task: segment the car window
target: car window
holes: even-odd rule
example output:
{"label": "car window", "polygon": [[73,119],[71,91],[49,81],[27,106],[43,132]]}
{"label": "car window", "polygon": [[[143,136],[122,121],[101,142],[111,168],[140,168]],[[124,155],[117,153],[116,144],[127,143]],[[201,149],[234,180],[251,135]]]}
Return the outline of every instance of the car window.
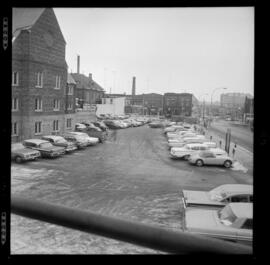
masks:
{"label": "car window", "polygon": [[42,143],[38,146],[42,148],[52,147],[52,144],[49,142],[45,142],[47,143]]}
{"label": "car window", "polygon": [[249,201],[252,202],[253,202],[253,195],[250,195],[249,197]]}
{"label": "car window", "polygon": [[33,143],[29,142],[25,142],[24,145],[30,147],[34,147],[37,146]]}
{"label": "car window", "polygon": [[248,202],[249,200],[248,201],[248,196],[244,195],[234,195],[236,196],[231,196],[231,202]]}
{"label": "car window", "polygon": [[251,219],[247,219],[244,223],[241,228],[244,229],[252,229],[253,227],[253,220]]}

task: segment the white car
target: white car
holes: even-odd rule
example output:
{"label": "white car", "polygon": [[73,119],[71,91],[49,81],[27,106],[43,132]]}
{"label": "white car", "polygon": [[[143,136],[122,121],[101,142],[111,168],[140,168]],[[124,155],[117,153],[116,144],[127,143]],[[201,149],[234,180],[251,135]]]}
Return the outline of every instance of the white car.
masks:
{"label": "white car", "polygon": [[227,154],[224,150],[217,148],[209,150],[198,152],[190,156],[188,160],[190,162],[188,163],[194,164],[198,166],[209,165],[217,165],[221,166],[222,165],[227,168],[230,168],[232,165],[233,161]]}
{"label": "white car", "polygon": [[[170,142],[168,144],[169,149],[173,148],[174,147],[184,147],[186,144],[186,142],[174,141]],[[205,145],[209,147],[210,149],[213,148],[217,148],[217,146],[216,142],[203,142],[205,141],[201,142],[200,143]]]}
{"label": "white car", "polygon": [[253,185],[241,184],[225,184],[217,187],[209,191],[201,191],[187,190],[183,190],[183,195],[182,199],[184,207],[198,207],[215,208],[219,208],[223,207],[227,204],[232,202],[236,203],[237,202],[253,202]]}
{"label": "white car", "polygon": [[174,125],[167,127],[164,129],[164,133],[170,132],[174,132],[178,130],[184,129],[185,128],[181,125]]}
{"label": "white car", "polygon": [[183,131],[167,132],[166,136],[169,138],[176,138],[181,137],[185,135],[195,135],[197,134],[193,131],[189,130],[183,130]]}
{"label": "white car", "polygon": [[205,209],[191,208],[185,211],[185,221],[186,225],[184,231],[194,234],[199,235],[208,236],[208,237],[230,241],[247,245],[252,245],[253,237],[253,203],[229,203],[224,207],[218,210],[209,210]]}
{"label": "white car", "polygon": [[184,145],[186,146],[180,147],[173,147],[170,152],[171,158],[182,158],[186,160],[193,154],[197,152],[202,151],[209,150],[209,147],[206,145],[198,143],[193,143],[189,144]]}
{"label": "white car", "polygon": [[168,141],[169,145],[171,143],[182,143],[186,144],[191,143],[201,143],[205,142],[205,138],[199,137],[186,137],[186,138],[170,139]]}
{"label": "white car", "polygon": [[68,134],[70,134],[77,135],[82,137],[87,141],[88,145],[97,145],[95,144],[99,143],[99,139],[95,137],[90,137],[87,133],[79,132],[68,132]]}

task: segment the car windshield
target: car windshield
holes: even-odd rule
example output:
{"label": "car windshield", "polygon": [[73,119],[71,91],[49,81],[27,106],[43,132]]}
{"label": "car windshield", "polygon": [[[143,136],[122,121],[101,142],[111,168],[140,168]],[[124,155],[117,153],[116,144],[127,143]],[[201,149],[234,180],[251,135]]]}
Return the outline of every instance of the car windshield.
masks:
{"label": "car windshield", "polygon": [[220,210],[218,211],[218,215],[220,220],[223,224],[228,226],[233,224],[237,218],[234,214],[232,210],[231,209],[230,205],[228,205],[226,206]]}
{"label": "car windshield", "polygon": [[46,148],[54,146],[50,143],[48,142],[44,142],[46,143],[41,143],[39,146],[42,148]]}
{"label": "car windshield", "polygon": [[15,143],[17,144],[12,144],[12,150],[17,150],[25,148],[25,146],[21,143]]}
{"label": "car windshield", "polygon": [[220,201],[226,197],[227,196],[225,192],[223,191],[222,187],[217,187],[209,191],[209,193],[211,200]]}
{"label": "car windshield", "polygon": [[55,141],[57,143],[64,143],[68,142],[64,139],[60,138]]}

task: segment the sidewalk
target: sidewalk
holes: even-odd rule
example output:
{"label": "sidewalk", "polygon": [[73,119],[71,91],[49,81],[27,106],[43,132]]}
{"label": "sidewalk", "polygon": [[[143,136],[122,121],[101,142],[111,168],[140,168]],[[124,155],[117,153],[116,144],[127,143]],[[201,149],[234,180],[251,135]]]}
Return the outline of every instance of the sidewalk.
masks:
{"label": "sidewalk", "polygon": [[[230,151],[229,155],[234,161],[232,168],[232,170],[237,170],[242,171],[245,173],[247,173],[253,177],[253,153],[246,149],[241,146],[237,145],[234,157],[233,156],[232,151],[234,147],[235,142],[231,142],[230,145]],[[222,138],[214,132],[207,129],[205,131],[205,137],[210,140],[210,136],[212,136],[212,141],[213,141],[217,143],[218,147],[220,147],[219,145],[220,139],[222,142],[221,148],[225,150],[225,136]]]}

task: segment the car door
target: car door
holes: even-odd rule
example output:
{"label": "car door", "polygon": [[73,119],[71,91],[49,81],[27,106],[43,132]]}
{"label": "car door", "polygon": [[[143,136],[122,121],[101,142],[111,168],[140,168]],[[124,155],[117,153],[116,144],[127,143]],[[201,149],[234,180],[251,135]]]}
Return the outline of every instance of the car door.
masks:
{"label": "car door", "polygon": [[243,224],[239,230],[238,228],[237,235],[237,239],[238,243],[244,244],[246,245],[250,245],[252,244],[252,240],[253,220],[251,219],[246,219],[243,223]]}
{"label": "car door", "polygon": [[209,165],[215,165],[216,163],[216,158],[214,154],[212,153],[205,153],[204,158],[204,164]]}

